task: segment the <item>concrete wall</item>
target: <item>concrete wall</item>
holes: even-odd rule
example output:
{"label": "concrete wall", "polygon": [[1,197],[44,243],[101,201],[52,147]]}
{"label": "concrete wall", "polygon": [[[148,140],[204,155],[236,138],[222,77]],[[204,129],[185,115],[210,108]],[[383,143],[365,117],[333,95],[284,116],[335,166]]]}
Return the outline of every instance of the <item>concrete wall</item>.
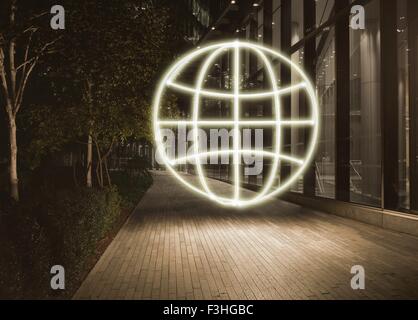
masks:
{"label": "concrete wall", "polygon": [[289,193],[281,197],[281,199],[310,208],[323,211],[328,213],[374,225],[386,229],[411,235],[418,236],[418,216],[390,211],[337,201],[328,199],[308,198],[304,196],[292,193]]}

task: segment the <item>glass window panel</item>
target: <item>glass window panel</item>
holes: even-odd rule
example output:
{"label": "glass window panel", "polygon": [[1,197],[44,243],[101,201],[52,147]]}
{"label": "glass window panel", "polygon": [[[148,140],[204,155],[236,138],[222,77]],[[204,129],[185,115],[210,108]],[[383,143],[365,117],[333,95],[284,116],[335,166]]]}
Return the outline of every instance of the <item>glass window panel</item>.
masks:
{"label": "glass window panel", "polygon": [[408,36],[407,11],[407,0],[400,0],[398,3],[397,23],[398,37],[398,85],[399,94],[398,98],[399,112],[399,207],[405,209],[410,209],[410,191],[409,187],[410,183],[409,178],[410,167],[409,132],[409,87]]}
{"label": "glass window panel", "polygon": [[[245,52],[245,73],[244,73],[247,80],[251,75],[250,74],[250,54],[248,50],[246,51]],[[247,39],[248,39],[252,41],[254,40],[251,37],[251,28],[249,22],[245,27],[246,40]]]}
{"label": "glass window panel", "polygon": [[375,0],[365,6],[366,14],[366,28],[362,30],[354,30],[350,28],[350,145],[350,198],[352,202],[375,206],[381,205],[381,123],[380,90],[380,30],[379,1]]}
{"label": "glass window panel", "polygon": [[273,6],[273,12],[279,8],[280,8],[281,4],[281,0],[274,0],[272,1],[273,5],[272,8]]}
{"label": "glass window panel", "polygon": [[293,45],[300,41],[304,36],[304,25],[303,20],[304,16],[303,11],[304,13],[303,6],[304,0],[292,0],[291,3],[291,16],[292,24],[291,28],[292,38],[291,44]]}
{"label": "glass window panel", "polygon": [[336,83],[335,60],[335,33],[333,28],[323,33],[317,40],[317,54],[316,77],[316,89],[320,107],[321,117],[320,139],[318,145],[315,164],[316,168],[316,194],[321,197],[331,198],[335,198],[335,131],[336,99]]}
{"label": "glass window panel", "polygon": [[[303,155],[305,144],[303,140],[304,136],[299,128],[293,126],[290,131],[291,131],[291,155],[295,157],[299,157]],[[297,90],[293,90],[291,94],[291,118],[296,119],[300,118],[300,103],[301,105],[300,97],[301,91]],[[304,59],[304,51],[300,50],[292,54],[291,58],[292,62],[298,65],[303,69]],[[292,187],[291,191],[299,193],[303,193],[303,179],[302,175]],[[301,82],[302,80],[299,74],[292,67],[291,76],[291,84],[295,85]],[[296,173],[300,166],[292,164],[291,169],[292,174]]]}
{"label": "glass window panel", "polygon": [[278,7],[273,7],[272,31],[273,33],[273,47],[277,49],[280,49],[281,45],[281,14],[280,1],[275,1],[274,4]]}
{"label": "glass window panel", "polygon": [[320,26],[329,20],[330,17],[333,12],[335,3],[335,0],[316,0],[316,22],[317,26]]}
{"label": "glass window panel", "polygon": [[[258,16],[257,35],[256,33],[257,39],[257,41],[261,44],[263,43],[264,23],[264,15],[263,17],[264,12],[263,8],[259,8],[257,16]],[[261,59],[258,58],[257,61],[258,61],[257,66],[258,70],[262,68],[263,68],[263,64],[261,60]]]}

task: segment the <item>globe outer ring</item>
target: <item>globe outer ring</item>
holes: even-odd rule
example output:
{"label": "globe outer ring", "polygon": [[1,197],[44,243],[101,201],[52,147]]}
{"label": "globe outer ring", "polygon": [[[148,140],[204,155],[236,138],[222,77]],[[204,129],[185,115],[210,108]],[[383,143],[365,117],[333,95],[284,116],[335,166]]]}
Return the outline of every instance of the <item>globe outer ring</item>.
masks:
{"label": "globe outer ring", "polygon": [[153,107],[153,125],[155,141],[157,145],[161,144],[162,139],[159,123],[159,114],[161,98],[169,79],[173,77],[173,74],[177,72],[182,65],[186,65],[195,58],[209,51],[218,49],[222,47],[229,48],[236,46],[238,42],[241,47],[251,49],[257,49],[269,54],[281,60],[285,63],[289,65],[291,70],[295,70],[306,85],[305,89],[311,103],[312,115],[312,119],[314,123],[308,150],[306,154],[304,163],[285,183],[281,185],[275,190],[265,195],[263,199],[256,199],[236,201],[231,201],[231,199],[219,197],[205,192],[188,182],[171,166],[170,161],[164,152],[160,152],[160,148],[157,148],[157,152],[170,172],[181,182],[192,191],[223,206],[229,207],[246,208],[255,206],[261,203],[276,197],[289,189],[306,170],[310,165],[313,159],[317,145],[320,124],[319,109],[319,105],[312,82],[302,69],[296,64],[288,58],[280,53],[270,48],[246,41],[235,41],[233,42],[226,42],[209,45],[205,47],[197,49],[187,53],[176,62],[165,74],[159,84],[154,98]]}

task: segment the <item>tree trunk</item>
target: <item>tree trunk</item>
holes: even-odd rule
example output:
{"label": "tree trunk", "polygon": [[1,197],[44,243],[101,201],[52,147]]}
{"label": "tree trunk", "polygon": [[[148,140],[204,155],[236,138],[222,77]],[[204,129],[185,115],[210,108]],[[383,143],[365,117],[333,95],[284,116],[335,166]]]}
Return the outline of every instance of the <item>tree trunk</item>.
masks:
{"label": "tree trunk", "polygon": [[107,156],[104,160],[105,169],[107,177],[109,187],[113,186],[112,185],[112,183],[108,167],[108,163]]}
{"label": "tree trunk", "polygon": [[[88,188],[92,188],[92,180],[93,158],[93,120],[90,120],[89,134],[88,138],[87,149],[87,176],[86,178],[87,182],[87,186]],[[89,110],[90,116],[92,112],[92,106],[93,102],[92,95],[92,84],[87,78],[86,82],[86,86],[85,97]]]}
{"label": "tree trunk", "polygon": [[111,155],[115,141],[115,138],[113,138],[110,146],[108,150],[104,156],[102,158],[103,161],[105,166],[106,176],[107,174],[108,184],[110,188],[112,185],[111,179],[108,167],[108,162],[107,160],[110,155]]}
{"label": "tree trunk", "polygon": [[88,188],[92,188],[92,171],[93,151],[93,140],[91,135],[90,134],[88,138],[87,149],[87,167],[86,184]]}
{"label": "tree trunk", "polygon": [[19,187],[18,183],[17,162],[17,155],[18,151],[17,146],[17,137],[16,130],[17,132],[15,117],[9,117],[9,128],[10,150],[10,195],[15,201],[19,201]]}
{"label": "tree trunk", "polygon": [[76,188],[80,187],[79,186],[77,176],[77,171],[78,159],[79,161],[78,157],[78,153],[76,156],[75,162],[74,160],[72,164],[73,170],[73,181]]}
{"label": "tree trunk", "polygon": [[99,164],[96,165],[96,171],[95,169],[96,174],[96,178],[99,186],[101,188],[102,186],[100,180],[101,182],[100,177],[99,168]]}
{"label": "tree trunk", "polygon": [[102,158],[99,146],[96,140],[95,139],[95,143],[97,151],[98,161],[97,170],[99,186],[102,188],[104,187],[103,167],[102,164],[103,159]]}

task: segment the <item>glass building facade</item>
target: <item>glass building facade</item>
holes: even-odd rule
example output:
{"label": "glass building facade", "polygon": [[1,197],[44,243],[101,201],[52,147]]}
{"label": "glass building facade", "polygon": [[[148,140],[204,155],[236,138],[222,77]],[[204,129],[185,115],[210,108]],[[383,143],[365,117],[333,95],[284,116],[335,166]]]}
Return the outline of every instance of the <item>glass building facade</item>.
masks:
{"label": "glass building facade", "polygon": [[[293,193],[326,201],[337,201],[388,210],[414,214],[418,213],[418,13],[418,0],[374,0],[364,1],[338,0],[265,0],[248,4],[245,18],[238,22],[230,36],[259,42],[282,51],[303,67],[314,83],[320,106],[321,128],[314,163],[292,188]],[[263,64],[247,56],[245,64],[246,85],[252,87],[264,87]],[[296,130],[285,137],[285,145],[296,155],[307,139],[304,134]],[[290,116],[296,116],[304,112],[306,102],[295,92],[285,102]],[[296,75],[278,68],[280,84],[297,83]],[[364,9],[365,27],[358,29],[350,24],[359,15],[358,4]],[[248,184],[263,185],[263,176],[246,178]],[[248,116],[263,115],[263,106],[255,106]],[[281,174],[285,175],[296,168],[283,168]],[[223,61],[223,67],[228,68],[227,61]]]}
{"label": "glass building facade", "polygon": [[[182,17],[180,23],[177,24],[183,28],[184,40],[192,44],[196,44],[208,30],[229,4],[231,2],[227,0],[216,1],[204,0],[181,0],[175,3],[172,3],[173,9],[177,11],[176,17]],[[187,19],[183,19],[186,15]]]}

